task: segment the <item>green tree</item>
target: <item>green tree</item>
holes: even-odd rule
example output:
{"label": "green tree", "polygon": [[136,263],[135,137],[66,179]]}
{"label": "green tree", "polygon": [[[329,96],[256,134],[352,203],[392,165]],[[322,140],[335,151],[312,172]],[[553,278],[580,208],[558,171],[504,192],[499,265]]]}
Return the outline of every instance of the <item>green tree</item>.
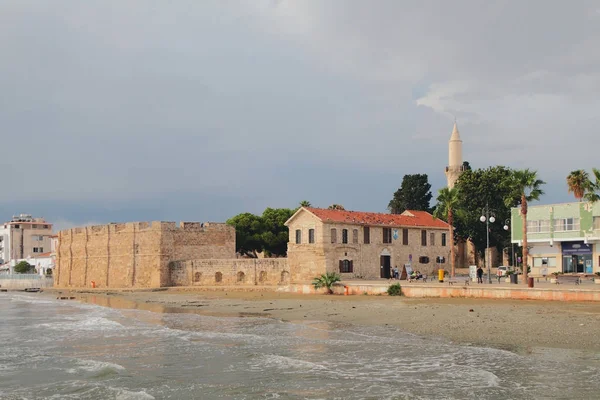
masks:
{"label": "green tree", "polygon": [[24,274],[33,272],[34,268],[33,266],[26,261],[22,261],[15,265],[14,270],[17,274],[18,273]]}
{"label": "green tree", "polygon": [[411,175],[404,175],[401,186],[394,194],[392,200],[389,202],[388,207],[389,211],[393,214],[400,214],[406,210],[424,211],[431,212],[430,203],[432,196],[431,190],[431,185],[428,181],[428,174],[413,174]]}
{"label": "green tree", "polygon": [[600,170],[593,167],[592,171],[595,179],[595,183],[590,180],[584,196],[586,200],[593,203],[599,201],[600,201],[600,194],[595,192],[600,191]]}
{"label": "green tree", "polygon": [[325,287],[327,290],[327,294],[333,294],[332,288],[333,284],[341,280],[341,278],[335,271],[330,273],[322,274],[322,275],[314,279],[312,283],[315,289],[319,289]]}
{"label": "green tree", "polygon": [[266,208],[261,216],[263,230],[261,237],[263,249],[268,255],[285,256],[287,253],[287,244],[289,240],[289,229],[283,224],[294,214],[295,210],[284,208],[275,209],[273,208]]}
{"label": "green tree", "polygon": [[304,200],[299,203],[301,207],[310,207],[312,206],[310,202],[311,201],[305,200]]}
{"label": "green tree", "polygon": [[260,217],[251,213],[242,213],[227,220],[227,224],[235,227],[236,231],[236,251],[244,255],[255,258],[258,257],[258,252],[264,252],[269,256],[285,256],[287,252],[287,245],[289,238],[288,228],[284,224],[293,214],[295,210],[284,208],[277,209],[271,208],[266,208]]}
{"label": "green tree", "polygon": [[574,170],[568,175],[566,179],[569,193],[573,193],[576,199],[581,202],[587,190],[589,190],[591,184],[588,173],[583,170]]}
{"label": "green tree", "polygon": [[440,190],[437,199],[437,205],[434,211],[434,216],[445,220],[449,225],[448,240],[450,244],[451,277],[454,278],[455,274],[455,259],[454,236],[454,215],[456,214],[460,215],[461,213],[460,209],[461,205],[458,189],[454,188],[450,189],[446,187]]}
{"label": "green tree", "polygon": [[[505,183],[514,171],[504,166],[495,166],[484,169],[468,170],[463,172],[453,187],[458,191],[461,214],[454,216],[455,240],[471,240],[478,251],[487,247],[486,226],[479,221],[487,204],[497,221],[490,225],[490,246],[501,248],[510,246],[510,232],[501,229],[506,219],[510,219],[510,207],[505,204],[504,199],[510,195],[511,190]],[[512,199],[517,202],[518,197]]]}
{"label": "green tree", "polygon": [[226,223],[234,227],[236,231],[236,251],[242,255],[246,255],[250,257],[257,258],[257,252],[263,251],[263,242],[261,236],[265,230],[263,223],[262,218],[251,213],[242,213],[227,220]]}
{"label": "green tree", "polygon": [[328,207],[329,210],[345,210],[345,209],[342,205],[338,204],[333,204]]}
{"label": "green tree", "polygon": [[[532,171],[528,169],[514,171],[505,183],[510,189],[510,193],[505,199],[506,205],[510,207],[520,205],[520,212],[522,219],[522,233],[523,237],[522,242],[523,269],[524,283],[527,284],[528,266],[528,254],[527,231],[527,223],[528,203],[539,199],[544,193],[540,187],[546,183],[537,177],[537,171]],[[519,200],[515,201],[516,197]]]}

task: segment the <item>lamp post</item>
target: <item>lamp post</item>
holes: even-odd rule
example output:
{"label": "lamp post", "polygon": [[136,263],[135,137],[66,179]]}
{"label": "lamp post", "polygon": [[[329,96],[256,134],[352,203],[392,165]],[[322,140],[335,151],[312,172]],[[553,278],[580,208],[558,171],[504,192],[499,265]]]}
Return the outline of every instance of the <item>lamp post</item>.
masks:
{"label": "lamp post", "polygon": [[488,278],[488,283],[490,284],[492,283],[491,279],[491,275],[489,257],[489,223],[495,223],[495,215],[490,215],[490,211],[487,202],[485,207],[482,211],[483,215],[479,218],[481,222],[486,224],[486,247],[485,262],[487,266]]}
{"label": "lamp post", "polygon": [[[511,243],[512,257],[512,261],[511,263],[514,270],[515,267],[515,258],[514,247],[514,243],[512,243],[512,232],[511,234]],[[508,231],[510,228],[510,219],[506,219],[503,227],[505,231]]]}

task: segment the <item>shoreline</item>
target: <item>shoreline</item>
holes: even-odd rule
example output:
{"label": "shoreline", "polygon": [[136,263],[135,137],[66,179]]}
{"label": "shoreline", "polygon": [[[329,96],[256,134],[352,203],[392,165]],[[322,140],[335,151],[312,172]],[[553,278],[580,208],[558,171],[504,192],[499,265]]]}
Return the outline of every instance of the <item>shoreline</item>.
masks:
{"label": "shoreline", "polygon": [[395,327],[407,332],[432,339],[441,338],[457,343],[497,348],[527,354],[532,353],[535,348],[549,348],[600,351],[600,341],[596,340],[595,333],[600,331],[600,303],[550,302],[530,300],[494,300],[463,298],[412,298],[381,296],[347,296],[314,294],[310,295],[264,291],[252,292],[230,291],[169,291],[165,290],[145,291],[77,291],[51,289],[43,291],[42,295],[63,295],[74,296],[75,300],[112,308],[140,309],[155,312],[181,312],[220,317],[254,317],[273,318],[288,322],[320,321],[358,325],[378,325]]}

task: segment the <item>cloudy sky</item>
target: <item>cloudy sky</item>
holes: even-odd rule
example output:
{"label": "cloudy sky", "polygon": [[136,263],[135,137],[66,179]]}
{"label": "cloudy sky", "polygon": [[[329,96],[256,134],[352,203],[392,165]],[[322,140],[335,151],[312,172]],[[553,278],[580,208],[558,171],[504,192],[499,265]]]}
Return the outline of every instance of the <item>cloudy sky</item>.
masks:
{"label": "cloudy sky", "polygon": [[464,143],[464,157],[476,168],[499,164],[537,169],[547,184],[543,203],[569,201],[564,177],[573,169],[599,167],[600,125],[600,4],[596,1],[483,1],[239,0],[85,0],[1,0],[0,5],[0,111],[2,188],[0,192],[0,218],[23,212],[43,216],[62,226],[134,220],[177,220],[222,221],[240,212],[260,213],[266,207],[293,207],[305,199],[323,208],[335,202],[353,210],[383,211],[405,174],[427,173],[435,191],[445,184],[444,169],[447,163],[447,142],[456,116]]}

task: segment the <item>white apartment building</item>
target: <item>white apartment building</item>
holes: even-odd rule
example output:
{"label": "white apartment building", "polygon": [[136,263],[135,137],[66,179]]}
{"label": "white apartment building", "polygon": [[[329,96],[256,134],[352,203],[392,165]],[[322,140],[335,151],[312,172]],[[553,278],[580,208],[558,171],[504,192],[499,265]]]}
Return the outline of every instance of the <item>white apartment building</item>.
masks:
{"label": "white apartment building", "polygon": [[12,220],[0,225],[0,264],[8,263],[12,260],[18,260],[30,258],[36,258],[45,253],[51,252],[52,232],[52,224],[47,222],[42,218],[34,218],[28,214],[21,214],[17,216],[13,216]]}

